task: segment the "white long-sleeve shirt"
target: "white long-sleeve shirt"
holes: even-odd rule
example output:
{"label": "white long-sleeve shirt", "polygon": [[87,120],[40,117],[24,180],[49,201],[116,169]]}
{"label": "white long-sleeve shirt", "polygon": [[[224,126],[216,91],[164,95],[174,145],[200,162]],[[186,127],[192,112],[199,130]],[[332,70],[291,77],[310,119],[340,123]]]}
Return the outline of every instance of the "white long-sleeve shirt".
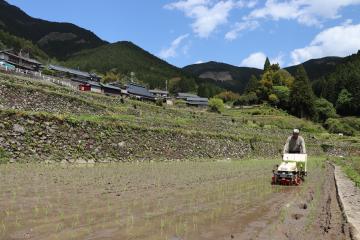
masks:
{"label": "white long-sleeve shirt", "polygon": [[299,152],[303,154],[306,154],[305,142],[303,138],[304,137],[298,136],[296,140],[293,136],[289,136],[284,147],[284,154],[294,152]]}

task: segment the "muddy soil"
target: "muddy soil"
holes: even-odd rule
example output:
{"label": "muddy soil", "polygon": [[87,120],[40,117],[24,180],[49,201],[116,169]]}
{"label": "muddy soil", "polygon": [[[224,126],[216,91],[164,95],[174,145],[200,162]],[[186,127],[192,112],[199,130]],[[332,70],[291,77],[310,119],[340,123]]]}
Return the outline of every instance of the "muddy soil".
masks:
{"label": "muddy soil", "polygon": [[343,216],[337,199],[333,168],[322,160],[314,161],[305,182],[298,186],[274,186],[270,185],[271,169],[276,160],[254,160],[256,161],[200,163],[176,163],[128,165],[123,164],[111,165],[99,165],[92,167],[52,167],[33,165],[10,166],[0,167],[0,239],[34,239],[38,240],[55,239],[92,239],[125,239],[174,240],[269,239],[290,240],[315,239],[334,240],[351,239],[350,228]]}
{"label": "muddy soil", "polygon": [[281,191],[273,195],[263,202],[257,203],[254,207],[234,213],[230,218],[224,219],[219,224],[213,225],[211,229],[203,228],[200,235],[194,234],[190,239],[235,239],[242,240],[247,239],[251,240],[256,239],[303,240],[312,239],[335,240],[348,240],[352,239],[352,230],[344,217],[337,198],[336,189],[334,178],[334,169],[330,164],[326,164],[322,170],[317,169],[308,176],[307,181],[300,187],[282,187]]}

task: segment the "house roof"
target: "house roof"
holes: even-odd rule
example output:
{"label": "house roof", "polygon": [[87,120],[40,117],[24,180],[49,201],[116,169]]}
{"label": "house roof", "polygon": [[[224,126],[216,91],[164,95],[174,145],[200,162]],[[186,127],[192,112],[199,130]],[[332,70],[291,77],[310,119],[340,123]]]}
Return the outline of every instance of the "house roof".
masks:
{"label": "house roof", "polygon": [[30,63],[36,64],[37,65],[41,65],[41,63],[34,59],[28,58],[23,57],[9,52],[5,50],[6,51],[2,50],[4,51],[0,51],[0,53],[2,53],[18,58],[26,61]]}
{"label": "house roof", "polygon": [[101,86],[99,82],[91,81],[84,80],[82,79],[73,78],[70,80],[77,82],[86,84],[90,84],[91,86],[98,87],[100,88]]}
{"label": "house roof", "polygon": [[198,102],[208,102],[208,98],[194,97],[189,97],[185,100],[189,101]]}
{"label": "house roof", "polygon": [[110,88],[108,89],[116,90],[120,91],[122,89],[118,87],[110,84],[106,84],[100,83],[101,86],[105,88]]}
{"label": "house roof", "polygon": [[187,93],[177,93],[177,96],[182,98],[195,97],[193,98],[198,97],[197,95],[188,93]]}
{"label": "house roof", "polygon": [[167,91],[152,89],[154,90],[149,90],[150,93],[157,94],[169,94],[169,92]]}
{"label": "house roof", "polygon": [[153,99],[154,97],[154,96],[149,90],[144,87],[143,86],[131,83],[127,85],[127,90],[129,94],[136,95]]}
{"label": "house roof", "polygon": [[72,69],[60,66],[54,65],[49,65],[49,67],[50,69],[62,72],[64,72],[88,78],[94,77],[92,76],[94,75],[87,72],[85,72],[78,70]]}
{"label": "house roof", "polygon": [[190,105],[202,105],[207,106],[208,104],[208,102],[202,101],[187,101],[186,103]]}

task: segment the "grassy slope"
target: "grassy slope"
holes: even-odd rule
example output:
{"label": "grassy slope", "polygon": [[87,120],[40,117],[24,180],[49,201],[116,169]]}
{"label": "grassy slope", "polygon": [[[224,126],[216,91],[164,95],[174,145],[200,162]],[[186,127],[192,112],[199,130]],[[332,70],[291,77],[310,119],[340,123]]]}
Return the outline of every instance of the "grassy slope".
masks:
{"label": "grassy slope", "polygon": [[[59,114],[14,110],[22,114],[28,115],[35,114],[40,114],[46,118],[60,118],[70,122],[89,122],[102,125],[117,125],[131,128],[142,129],[145,131],[163,131],[170,132],[174,134],[180,133],[190,135],[197,135],[201,134],[218,138],[240,139],[255,144],[260,141],[264,143],[274,144],[280,147],[293,127],[301,128],[309,146],[318,147],[321,142],[325,142],[330,146],[335,146],[338,144],[339,136],[328,134],[321,126],[308,121],[296,118],[280,110],[265,106],[249,109],[227,109],[222,115],[190,108],[166,107],[160,107],[150,103],[128,100],[122,103],[119,98],[90,93],[80,93],[67,88],[61,87],[43,82],[34,81],[24,78],[15,78],[11,76],[4,75],[0,75],[0,84],[9,85],[27,90],[38,90],[45,94],[61,96],[74,102],[74,104],[86,102],[90,109],[94,109],[100,106],[106,110],[105,114],[100,115],[96,113],[92,114],[66,113]],[[353,145],[359,145],[359,140],[350,137],[341,139],[342,144],[346,142]],[[1,112],[12,114],[13,110],[5,110]]]}

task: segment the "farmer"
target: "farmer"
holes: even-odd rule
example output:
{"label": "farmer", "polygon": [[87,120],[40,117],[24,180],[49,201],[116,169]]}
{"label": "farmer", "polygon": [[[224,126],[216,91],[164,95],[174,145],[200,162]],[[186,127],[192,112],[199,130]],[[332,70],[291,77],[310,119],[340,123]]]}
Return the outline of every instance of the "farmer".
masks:
{"label": "farmer", "polygon": [[290,153],[290,154],[294,153],[301,154],[306,154],[305,142],[303,138],[304,137],[299,136],[300,131],[298,130],[300,129],[294,129],[293,132],[292,136],[289,136],[284,147],[284,149],[283,153],[285,154]]}

